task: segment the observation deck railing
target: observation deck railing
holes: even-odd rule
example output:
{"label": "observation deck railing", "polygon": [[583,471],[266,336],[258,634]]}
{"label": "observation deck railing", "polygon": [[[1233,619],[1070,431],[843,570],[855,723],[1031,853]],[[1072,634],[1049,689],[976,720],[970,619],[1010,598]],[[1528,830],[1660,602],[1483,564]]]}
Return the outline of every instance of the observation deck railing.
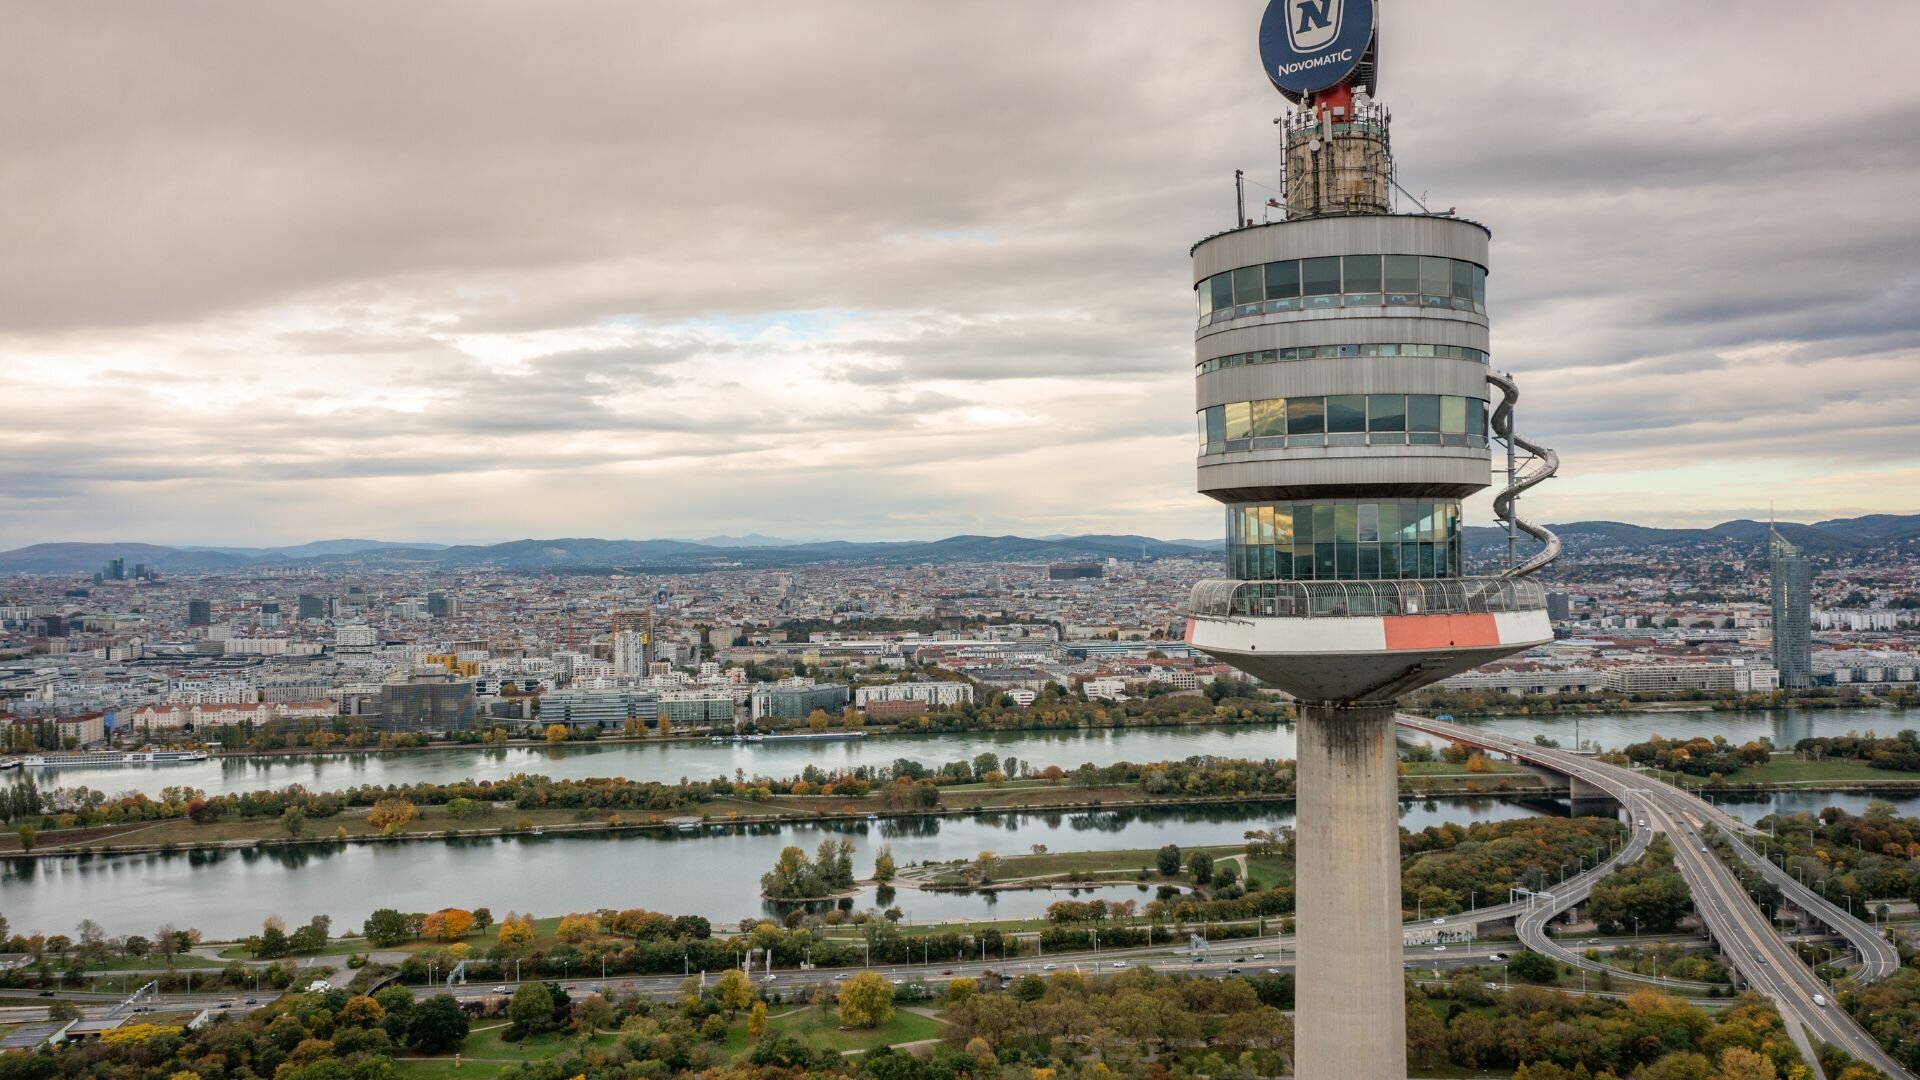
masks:
{"label": "observation deck railing", "polygon": [[1205,618],[1276,618],[1367,617],[1426,614],[1468,614],[1543,611],[1547,605],[1543,585],[1533,580],[1483,577],[1424,580],[1277,581],[1209,580],[1199,582],[1191,592],[1189,614]]}

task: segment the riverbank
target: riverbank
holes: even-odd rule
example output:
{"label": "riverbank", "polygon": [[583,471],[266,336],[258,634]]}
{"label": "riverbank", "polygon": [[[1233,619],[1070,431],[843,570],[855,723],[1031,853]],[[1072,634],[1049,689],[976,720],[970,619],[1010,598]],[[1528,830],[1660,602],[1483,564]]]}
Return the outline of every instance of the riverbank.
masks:
{"label": "riverbank", "polygon": [[[347,744],[345,736],[326,746],[299,745],[267,748],[225,748],[212,744],[182,744],[179,749],[204,749],[214,758],[235,760],[423,753],[452,751],[527,750],[563,750],[571,748],[705,744],[716,738],[730,739],[737,732],[731,727],[708,726],[672,731],[667,736],[649,735],[603,734],[554,742],[538,737],[510,737],[499,743],[445,739],[414,745]],[[1253,727],[1292,722],[1291,716],[1224,717],[1210,714],[1121,717],[1119,722],[1071,724],[1043,723],[1020,724],[882,725],[866,724],[852,730],[835,725],[828,728],[828,733],[838,735],[856,731],[867,737],[936,737],[946,735],[976,735],[1067,734],[1102,731],[1141,731],[1204,727]],[[799,724],[760,730],[767,735],[807,734],[811,729]]]}
{"label": "riverbank", "polygon": [[[447,805],[419,804],[408,822],[383,828],[370,824],[366,807],[355,807],[334,816],[306,818],[294,836],[279,816],[195,821],[187,817],[114,825],[44,829],[25,848],[21,833],[0,833],[0,860],[194,851],[316,847],[355,843],[444,842],[501,837],[633,832],[688,832],[714,826],[895,820],[994,812],[1082,812],[1086,810],[1292,802],[1291,793],[1232,793],[1214,796],[1149,795],[1138,785],[1088,787],[1023,779],[998,785],[962,784],[939,787],[940,805],[928,808],[887,806],[878,793],[860,797],[792,795],[714,797],[673,811],[517,807],[510,803],[466,807],[459,817]],[[1747,767],[1716,784],[1702,778],[1662,771],[1658,777],[1699,792],[1756,795],[1784,792],[1823,792],[1899,796],[1920,793],[1920,776],[1883,770],[1856,761],[1810,761],[1779,754],[1770,763]],[[1404,762],[1401,796],[1409,799],[1484,796],[1562,796],[1567,788],[1560,778],[1539,776],[1506,762],[1488,761],[1470,770],[1445,762]]]}
{"label": "riverbank", "polygon": [[[878,795],[859,797],[774,795],[763,801],[737,797],[714,798],[675,812],[633,812],[497,806],[486,812],[456,818],[446,806],[421,805],[406,823],[388,829],[371,825],[364,808],[330,817],[305,820],[302,835],[289,835],[281,818],[231,819],[195,823],[190,818],[39,832],[28,850],[17,833],[0,834],[0,858],[13,861],[74,856],[331,847],[346,844],[385,844],[409,841],[456,841],[502,837],[637,832],[676,834],[718,827],[837,822],[845,824],[1005,812],[1038,813],[1293,802],[1292,794],[1148,795],[1137,786],[1088,788],[1018,780],[998,787],[976,783],[940,788],[940,805],[926,808],[885,807]],[[1402,780],[1402,797],[1412,799],[1492,795],[1549,795],[1552,789],[1542,779],[1511,766],[1497,765],[1488,773],[1468,773],[1440,763],[1424,763]]]}

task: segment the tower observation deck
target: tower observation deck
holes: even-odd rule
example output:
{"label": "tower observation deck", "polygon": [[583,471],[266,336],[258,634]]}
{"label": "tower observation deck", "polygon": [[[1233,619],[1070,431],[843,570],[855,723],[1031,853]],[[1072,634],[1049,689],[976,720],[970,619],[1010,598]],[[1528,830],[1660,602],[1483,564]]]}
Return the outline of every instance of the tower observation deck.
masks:
{"label": "tower observation deck", "polygon": [[[1225,505],[1226,576],[1194,587],[1186,636],[1190,644],[1299,699],[1297,916],[1301,935],[1296,1060],[1301,1079],[1405,1077],[1397,784],[1392,735],[1393,700],[1399,695],[1553,638],[1542,587],[1529,576],[1559,554],[1559,540],[1516,514],[1516,496],[1553,474],[1558,457],[1513,433],[1514,382],[1491,368],[1487,299],[1490,230],[1449,214],[1394,213],[1390,115],[1371,98],[1377,74],[1378,33],[1372,0],[1272,0],[1261,28],[1261,55],[1270,80],[1300,110],[1284,120],[1284,221],[1256,225],[1246,220],[1195,245],[1197,490]],[[1510,526],[1543,542],[1539,554],[1494,576],[1465,575],[1460,500],[1489,486],[1495,447],[1502,447],[1508,479],[1494,506]]]}

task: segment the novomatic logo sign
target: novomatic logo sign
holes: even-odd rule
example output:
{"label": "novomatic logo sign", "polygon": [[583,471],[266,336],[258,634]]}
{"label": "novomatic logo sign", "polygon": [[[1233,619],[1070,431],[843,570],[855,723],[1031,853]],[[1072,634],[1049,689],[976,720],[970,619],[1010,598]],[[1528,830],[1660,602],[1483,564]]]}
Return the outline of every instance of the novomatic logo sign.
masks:
{"label": "novomatic logo sign", "polygon": [[1344,4],[1339,0],[1297,0],[1290,5],[1295,13],[1287,21],[1289,41],[1295,52],[1306,53],[1322,49],[1338,35]]}
{"label": "novomatic logo sign", "polygon": [[1346,78],[1361,59],[1373,33],[1375,13],[1372,0],[1271,0],[1262,21],[1259,44],[1262,61],[1270,80],[1284,92],[1298,97],[1334,85]]}

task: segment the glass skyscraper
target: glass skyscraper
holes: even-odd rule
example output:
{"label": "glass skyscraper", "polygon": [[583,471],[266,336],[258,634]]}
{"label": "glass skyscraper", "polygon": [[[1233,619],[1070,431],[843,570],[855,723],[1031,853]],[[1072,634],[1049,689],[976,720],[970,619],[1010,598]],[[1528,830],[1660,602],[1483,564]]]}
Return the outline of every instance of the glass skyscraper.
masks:
{"label": "glass skyscraper", "polygon": [[1787,689],[1806,689],[1811,683],[1810,569],[1804,554],[1775,530],[1770,528],[1772,627],[1775,664],[1780,676],[1780,687]]}

